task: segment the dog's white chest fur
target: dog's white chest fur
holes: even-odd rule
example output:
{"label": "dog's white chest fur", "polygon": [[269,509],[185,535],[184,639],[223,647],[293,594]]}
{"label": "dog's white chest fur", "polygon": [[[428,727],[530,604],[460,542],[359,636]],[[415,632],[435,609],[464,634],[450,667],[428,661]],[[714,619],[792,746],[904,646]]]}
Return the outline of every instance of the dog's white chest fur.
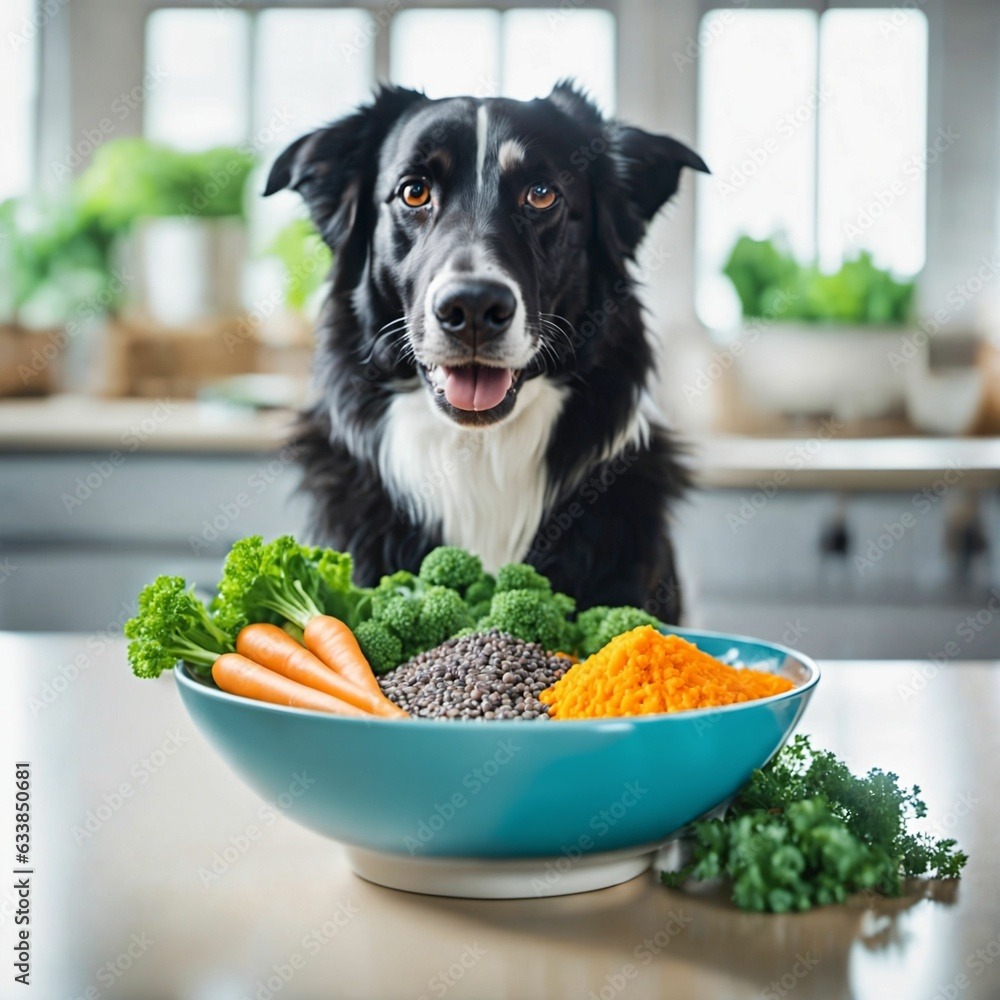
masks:
{"label": "dog's white chest fur", "polygon": [[512,418],[497,427],[478,430],[464,429],[441,418],[423,387],[398,394],[388,406],[379,456],[380,472],[392,491],[395,503],[422,524],[440,527],[444,543],[468,548],[480,555],[487,570],[492,572],[505,563],[524,558],[544,515],[549,487],[545,455],[550,436],[563,405],[565,391],[541,377],[524,383]]}

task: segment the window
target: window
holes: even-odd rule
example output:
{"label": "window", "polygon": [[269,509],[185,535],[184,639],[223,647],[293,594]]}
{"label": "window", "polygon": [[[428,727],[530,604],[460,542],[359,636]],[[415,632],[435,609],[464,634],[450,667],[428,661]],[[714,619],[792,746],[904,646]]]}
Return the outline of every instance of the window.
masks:
{"label": "window", "polygon": [[31,186],[34,173],[35,115],[37,68],[37,41],[39,32],[34,0],[6,0],[0,6],[0,37],[3,47],[3,55],[0,60],[0,134],[3,138],[4,151],[0,158],[0,201],[27,193]]}
{"label": "window", "polygon": [[925,170],[929,152],[926,137],[927,81],[927,19],[920,10],[896,9],[833,9],[820,15],[806,10],[710,11],[704,18],[700,35],[703,45],[699,66],[699,149],[714,172],[698,191],[696,305],[701,320],[714,329],[732,328],[739,321],[739,301],[721,269],[737,237],[744,232],[758,239],[782,233],[796,256],[831,270],[866,249],[878,265],[909,276],[923,267],[925,249]]}
{"label": "window", "polygon": [[[269,9],[257,16],[251,143],[262,164],[254,190],[263,190],[266,173],[277,154],[295,138],[344,114],[370,95],[374,74],[374,48],[366,31],[371,16],[359,9],[321,10]],[[296,198],[256,199],[251,217],[256,247],[271,241],[278,230],[302,212]]]}
{"label": "window", "polygon": [[547,95],[555,79],[573,78],[585,88],[605,114],[613,114],[616,103],[615,20],[609,11],[574,8],[564,5],[557,10],[513,10],[504,15],[503,54],[503,93],[518,100]]}
{"label": "window", "polygon": [[[148,138],[193,151],[223,144],[250,149],[261,163],[250,183],[250,191],[261,191],[267,171],[275,156],[298,136],[341,115],[369,95],[374,81],[374,52],[368,27],[371,15],[361,9],[269,9],[256,13],[218,6],[211,9],[164,9],[153,12],[146,23],[146,71],[159,71],[146,101],[143,129]],[[261,254],[283,227],[303,213],[298,200],[292,197],[265,199],[256,197],[248,204],[252,249],[244,295],[248,304],[269,300],[282,281],[282,271],[276,260]]]}
{"label": "window", "polygon": [[820,37],[821,91],[832,95],[820,113],[818,143],[821,193],[818,214],[818,248],[820,265],[831,269],[863,247],[871,251],[878,262],[905,274],[915,274],[923,267],[925,256],[924,212],[927,87],[927,22],[924,13],[877,10],[832,10],[823,15]]}
{"label": "window", "polygon": [[516,9],[503,12],[492,9],[421,9],[402,11],[393,18],[391,33],[391,77],[395,82],[425,90],[432,98],[460,93],[528,99],[547,94],[556,80],[574,77],[608,114],[615,107],[615,22],[607,10],[583,9],[566,6],[556,9]]}
{"label": "window", "polygon": [[147,137],[185,150],[199,150],[218,145],[238,144],[247,136],[250,117],[246,88],[250,49],[249,20],[242,12],[231,10],[168,10],[154,11],[147,23],[146,52],[147,71],[155,74],[156,84],[150,88],[145,102],[143,128]]}
{"label": "window", "polygon": [[[389,75],[392,82],[425,89],[432,98],[458,93],[525,98],[546,94],[557,79],[574,76],[608,113],[615,105],[615,19],[608,10],[572,8],[522,10],[409,8],[394,14],[387,25],[369,10],[269,7],[254,12],[218,3],[210,7],[160,8],[149,15],[146,31],[146,70],[158,73],[145,101],[143,129],[146,137],[192,151],[226,143],[251,149],[262,162],[257,177],[251,180],[251,190],[262,190],[266,170],[280,150],[302,134],[344,114],[370,95],[376,81],[375,48],[387,43]],[[297,198],[280,196],[270,199],[252,198],[249,207],[252,250],[245,294],[248,304],[269,298],[281,275],[276,262],[260,255],[283,226],[304,212]]]}
{"label": "window", "polygon": [[499,92],[500,58],[498,42],[501,14],[494,10],[425,10],[400,11],[392,20],[390,77],[397,84],[422,89],[435,98],[458,94],[493,96]]}

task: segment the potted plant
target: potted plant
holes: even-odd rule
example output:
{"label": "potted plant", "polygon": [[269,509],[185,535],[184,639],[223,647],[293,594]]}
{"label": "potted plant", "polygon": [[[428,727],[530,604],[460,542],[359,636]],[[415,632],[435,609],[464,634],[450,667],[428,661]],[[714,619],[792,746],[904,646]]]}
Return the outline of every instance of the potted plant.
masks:
{"label": "potted plant", "polygon": [[137,299],[146,315],[157,323],[176,326],[209,317],[234,315],[242,310],[243,271],[249,249],[243,197],[255,160],[252,154],[235,147],[220,147],[200,152],[185,152],[137,138],[106,143],[99,149],[78,184],[84,209],[117,230],[131,232],[126,253],[135,263]]}
{"label": "potted plant", "polygon": [[754,240],[744,235],[736,242],[724,269],[735,288],[743,308],[743,348],[739,354],[737,370],[746,399],[759,409],[791,415],[833,415],[844,420],[880,417],[903,408],[907,373],[897,361],[912,318],[915,282],[899,280],[875,265],[870,253],[863,252],[833,273],[824,273],[814,265],[801,265],[777,240]]}
{"label": "potted plant", "polygon": [[[115,230],[85,210],[73,191],[66,191],[58,198],[16,198],[0,203],[0,395],[42,394],[56,387],[67,354],[85,355],[90,345],[89,332],[104,316],[117,310],[126,290],[126,277],[111,265]],[[87,371],[87,365],[78,365],[78,370]]]}

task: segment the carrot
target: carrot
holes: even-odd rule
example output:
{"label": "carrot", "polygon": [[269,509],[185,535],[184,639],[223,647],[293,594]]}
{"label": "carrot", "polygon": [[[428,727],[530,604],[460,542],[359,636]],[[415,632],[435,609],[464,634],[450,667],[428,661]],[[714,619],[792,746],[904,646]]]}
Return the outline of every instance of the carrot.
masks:
{"label": "carrot", "polygon": [[351,629],[337,618],[326,615],[314,616],[308,623],[304,631],[305,646],[324,663],[353,683],[401,711],[383,693],[380,686]]}
{"label": "carrot", "polygon": [[376,696],[335,671],[284,631],[275,625],[260,623],[246,626],[237,635],[236,652],[291,680],[331,695],[370,714],[384,716],[398,716],[405,713],[386,699]]}
{"label": "carrot", "polygon": [[212,677],[218,687],[229,693],[271,703],[360,718],[370,717],[370,714],[340,699],[297,682],[268,669],[238,653],[225,653],[217,659],[212,668]]}

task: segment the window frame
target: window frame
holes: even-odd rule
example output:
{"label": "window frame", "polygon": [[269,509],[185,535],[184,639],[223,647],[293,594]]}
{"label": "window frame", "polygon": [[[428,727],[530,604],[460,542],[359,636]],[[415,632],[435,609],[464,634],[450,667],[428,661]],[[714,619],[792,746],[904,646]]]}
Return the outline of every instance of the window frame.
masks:
{"label": "window frame", "polygon": [[[821,46],[821,22],[824,14],[833,10],[890,10],[897,9],[887,0],[878,3],[871,0],[769,0],[744,0],[727,7],[716,0],[697,0],[697,22],[699,32],[708,13],[716,11],[813,11],[817,18],[817,47]],[[923,14],[927,24],[927,87],[924,114],[925,135],[929,135],[936,99],[934,88],[936,52],[935,45],[936,20],[923,4],[901,9]],[[815,156],[815,178],[812,209],[813,248],[812,261],[819,261],[820,205],[820,122],[823,112],[821,107],[816,114],[817,123],[814,136]],[[913,278],[919,283],[927,270],[931,259],[931,223],[930,196],[932,171],[929,165],[924,175],[924,202],[923,265]],[[692,289],[692,302],[696,316],[697,312],[699,274],[698,267],[698,233],[696,227],[691,250],[694,264],[694,283]],[[696,87],[696,120],[700,118],[702,96],[701,89]],[[821,60],[817,57],[815,86],[819,88],[821,77]],[[707,329],[711,328],[698,315],[698,322]]]}
{"label": "window frame", "polygon": [[30,85],[30,98],[27,104],[27,112],[30,123],[26,146],[27,156],[27,182],[23,190],[6,193],[0,192],[0,201],[35,196],[46,184],[41,180],[39,167],[44,162],[43,151],[43,130],[40,126],[43,106],[43,89],[46,73],[47,62],[45,48],[45,34],[40,27],[35,26],[29,37],[25,38],[25,44],[31,48]]}
{"label": "window frame", "polygon": [[[381,0],[357,0],[353,2],[331,2],[327,0],[289,0],[283,3],[272,0],[195,0],[152,0],[146,4],[142,14],[142,32],[145,39],[148,18],[157,11],[165,9],[231,9],[245,12],[251,19],[250,28],[249,75],[252,79],[255,54],[256,19],[259,14],[267,10],[308,9],[332,10],[343,9],[363,9],[374,17],[380,13],[388,13],[392,16],[403,11],[414,11],[422,9],[494,9],[501,13],[519,9],[557,9],[566,5],[567,0]],[[374,47],[374,84],[389,80],[391,56],[391,31],[381,29],[375,32],[372,42]],[[607,10],[615,19],[617,28],[621,15],[622,0],[586,0],[586,8]],[[617,92],[620,83],[621,61],[616,50],[616,65],[614,71]],[[505,54],[503,50],[504,41],[502,33],[497,42],[501,66]],[[252,100],[252,80],[247,81],[248,91]],[[569,0],[572,9],[584,5]],[[618,31],[616,30],[616,49],[618,44]]]}

